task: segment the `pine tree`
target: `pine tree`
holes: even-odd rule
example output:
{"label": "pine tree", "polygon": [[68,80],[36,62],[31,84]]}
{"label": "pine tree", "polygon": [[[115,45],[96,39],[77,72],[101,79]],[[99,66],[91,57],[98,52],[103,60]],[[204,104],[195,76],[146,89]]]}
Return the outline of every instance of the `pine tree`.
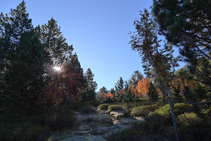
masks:
{"label": "pine tree", "polygon": [[142,80],[143,76],[143,74],[139,71],[138,70],[133,72],[135,73],[133,74],[132,75],[128,82],[130,86],[131,85],[134,87],[136,87],[138,83],[139,80]]}
{"label": "pine tree", "polygon": [[86,101],[95,100],[96,96],[95,89],[96,91],[97,85],[96,81],[93,81],[94,74],[92,72],[90,68],[89,67],[84,75],[84,79],[86,84],[86,87],[82,95],[82,101]]}
{"label": "pine tree", "polygon": [[[46,54],[44,50],[42,45],[40,44],[39,37],[34,31],[31,21],[28,16],[29,15],[26,11],[25,1],[22,1],[16,9],[12,9],[10,15],[11,15],[10,20],[7,24],[8,29],[4,30],[10,30],[11,34],[6,35],[13,39],[8,41],[8,46],[3,49],[8,51],[7,57],[5,58],[8,62],[9,65],[7,65],[4,79],[7,85],[7,89],[5,93],[9,98],[9,102],[16,112],[24,113],[24,114],[28,113],[29,109],[38,101],[42,89],[44,85],[44,77],[43,79],[44,70],[45,56]],[[10,22],[10,26],[8,25]]]}
{"label": "pine tree", "polygon": [[[136,29],[135,34],[131,36],[131,42],[130,40],[132,50],[138,51],[142,59],[144,70],[146,72],[147,76],[151,76],[150,70],[154,67],[156,74],[159,78],[160,84],[165,92],[165,93],[170,104],[173,122],[175,133],[177,140],[179,140],[178,136],[176,123],[174,115],[174,104],[171,91],[170,88],[169,82],[170,80],[168,76],[172,75],[174,73],[170,71],[172,70],[176,67],[178,67],[178,63],[177,63],[180,58],[178,57],[174,58],[172,54],[174,51],[171,43],[168,42],[164,44],[163,48],[159,48],[161,40],[158,40],[157,29],[158,26],[156,22],[156,18],[145,9],[143,15],[141,10],[140,12],[140,16],[141,16],[140,20],[135,20],[134,23]],[[163,84],[165,83],[168,89],[168,93],[166,90]]]}
{"label": "pine tree", "polygon": [[155,101],[159,100],[158,99],[158,94],[152,82],[150,82],[149,90],[148,95],[150,100]]}
{"label": "pine tree", "polygon": [[115,95],[115,91],[114,88],[111,88],[110,93],[114,95]]}
{"label": "pine tree", "polygon": [[61,29],[57,24],[57,22],[55,19],[51,18],[48,22],[48,23],[41,26],[41,28],[39,24],[37,28],[36,26],[36,30],[39,34],[41,43],[45,46],[45,50],[49,53],[50,60],[49,61],[46,65],[60,66],[62,66],[63,63],[69,60],[70,60],[72,54],[73,48],[73,46],[68,44],[62,34]]}
{"label": "pine tree", "polygon": [[[211,40],[210,39],[211,35],[210,28],[210,11],[211,1],[207,0],[175,0],[171,1],[167,0],[154,0],[153,8],[153,12],[157,19],[159,26],[159,33],[165,36],[169,42],[171,42],[175,45],[180,48],[180,53],[183,57],[183,61],[188,62],[191,64],[189,68],[192,74],[196,75],[195,79],[204,85],[210,87],[211,77],[211,48],[210,44]],[[205,69],[199,67],[202,65],[206,65]],[[200,60],[199,57],[203,57]]]}
{"label": "pine tree", "polygon": [[124,82],[121,76],[119,81],[118,79],[118,81],[115,86],[116,86],[117,90],[119,91],[124,89]]}
{"label": "pine tree", "polygon": [[93,81],[94,77],[93,79],[94,75],[89,67],[84,75],[84,76],[87,81],[89,91],[90,90],[95,91],[97,89],[97,85],[96,81]]}

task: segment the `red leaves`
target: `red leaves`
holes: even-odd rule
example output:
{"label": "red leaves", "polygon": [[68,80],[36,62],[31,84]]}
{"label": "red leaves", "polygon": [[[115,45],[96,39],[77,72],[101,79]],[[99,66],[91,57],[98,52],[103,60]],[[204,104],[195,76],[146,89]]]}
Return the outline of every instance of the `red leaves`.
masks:
{"label": "red leaves", "polygon": [[81,80],[83,76],[83,72],[80,67],[76,67],[74,63],[75,59],[73,56],[71,60],[65,65],[63,67],[61,71],[62,72],[56,72],[51,66],[48,70],[48,74],[51,76],[52,80],[49,83],[45,85],[44,90],[44,98],[46,103],[52,104],[54,105],[58,103],[59,102],[71,101],[75,101],[78,100],[79,96],[79,87],[81,87]]}

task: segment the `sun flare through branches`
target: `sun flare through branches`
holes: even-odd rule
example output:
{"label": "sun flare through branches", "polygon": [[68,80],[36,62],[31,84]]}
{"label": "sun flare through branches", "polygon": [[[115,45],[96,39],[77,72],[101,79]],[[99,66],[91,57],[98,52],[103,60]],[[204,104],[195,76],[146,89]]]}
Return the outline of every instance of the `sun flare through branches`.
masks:
{"label": "sun flare through branches", "polygon": [[61,69],[61,68],[56,66],[53,68],[57,71],[60,71]]}

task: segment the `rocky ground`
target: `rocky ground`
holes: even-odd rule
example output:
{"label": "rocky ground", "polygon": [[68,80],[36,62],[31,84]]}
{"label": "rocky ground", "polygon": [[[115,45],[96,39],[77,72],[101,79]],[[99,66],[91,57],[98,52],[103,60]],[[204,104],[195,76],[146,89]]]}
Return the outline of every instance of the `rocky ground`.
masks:
{"label": "rocky ground", "polygon": [[54,133],[48,141],[105,141],[104,137],[109,136],[112,132],[116,132],[123,129],[130,128],[134,122],[141,122],[145,120],[141,117],[133,117],[135,118],[127,117],[127,118],[123,116],[123,111],[111,111],[111,112],[104,110],[96,110],[96,113],[89,114],[85,114],[77,111],[74,111],[75,115],[74,115],[77,119],[76,126],[74,130],[69,130],[67,129],[63,131],[57,132],[59,133]]}

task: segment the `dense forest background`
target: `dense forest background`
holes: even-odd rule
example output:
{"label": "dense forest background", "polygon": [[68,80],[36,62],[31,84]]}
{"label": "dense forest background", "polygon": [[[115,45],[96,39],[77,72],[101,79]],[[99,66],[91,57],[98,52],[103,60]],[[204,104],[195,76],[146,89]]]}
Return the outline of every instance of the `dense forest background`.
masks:
{"label": "dense forest background", "polygon": [[[121,77],[110,91],[103,86],[96,95],[97,83],[94,79],[94,74],[89,67],[84,73],[79,60],[77,53],[73,53],[74,48],[66,42],[58,25],[56,20],[52,18],[45,24],[34,27],[30,18],[26,10],[26,6],[24,0],[19,5],[8,14],[1,13],[0,18],[0,121],[1,125],[0,132],[0,140],[28,140],[33,138],[35,140],[47,140],[51,135],[55,131],[68,128],[73,128],[76,120],[70,110],[80,110],[81,107],[87,108],[88,111],[94,107],[101,109],[115,110],[119,108],[125,110],[125,116],[141,115],[145,117],[146,123],[136,124],[133,128],[110,135],[106,140],[125,140],[129,139],[138,140],[146,139],[151,140],[210,140],[211,98],[211,55],[210,38],[211,34],[210,30],[211,2],[207,0],[154,0],[150,11],[146,10],[140,11],[140,18],[134,21],[135,32],[132,30],[130,38],[131,50],[137,51],[142,60],[145,76],[138,70],[134,72],[129,80],[125,80]],[[188,63],[183,68],[176,70],[174,69],[179,66],[178,61]],[[161,45],[161,40],[158,39],[158,35],[162,35],[166,38],[164,45]],[[174,48],[179,48],[180,52],[180,56],[173,56]],[[164,135],[163,128],[168,129]],[[127,135],[123,135],[126,131]]]}

